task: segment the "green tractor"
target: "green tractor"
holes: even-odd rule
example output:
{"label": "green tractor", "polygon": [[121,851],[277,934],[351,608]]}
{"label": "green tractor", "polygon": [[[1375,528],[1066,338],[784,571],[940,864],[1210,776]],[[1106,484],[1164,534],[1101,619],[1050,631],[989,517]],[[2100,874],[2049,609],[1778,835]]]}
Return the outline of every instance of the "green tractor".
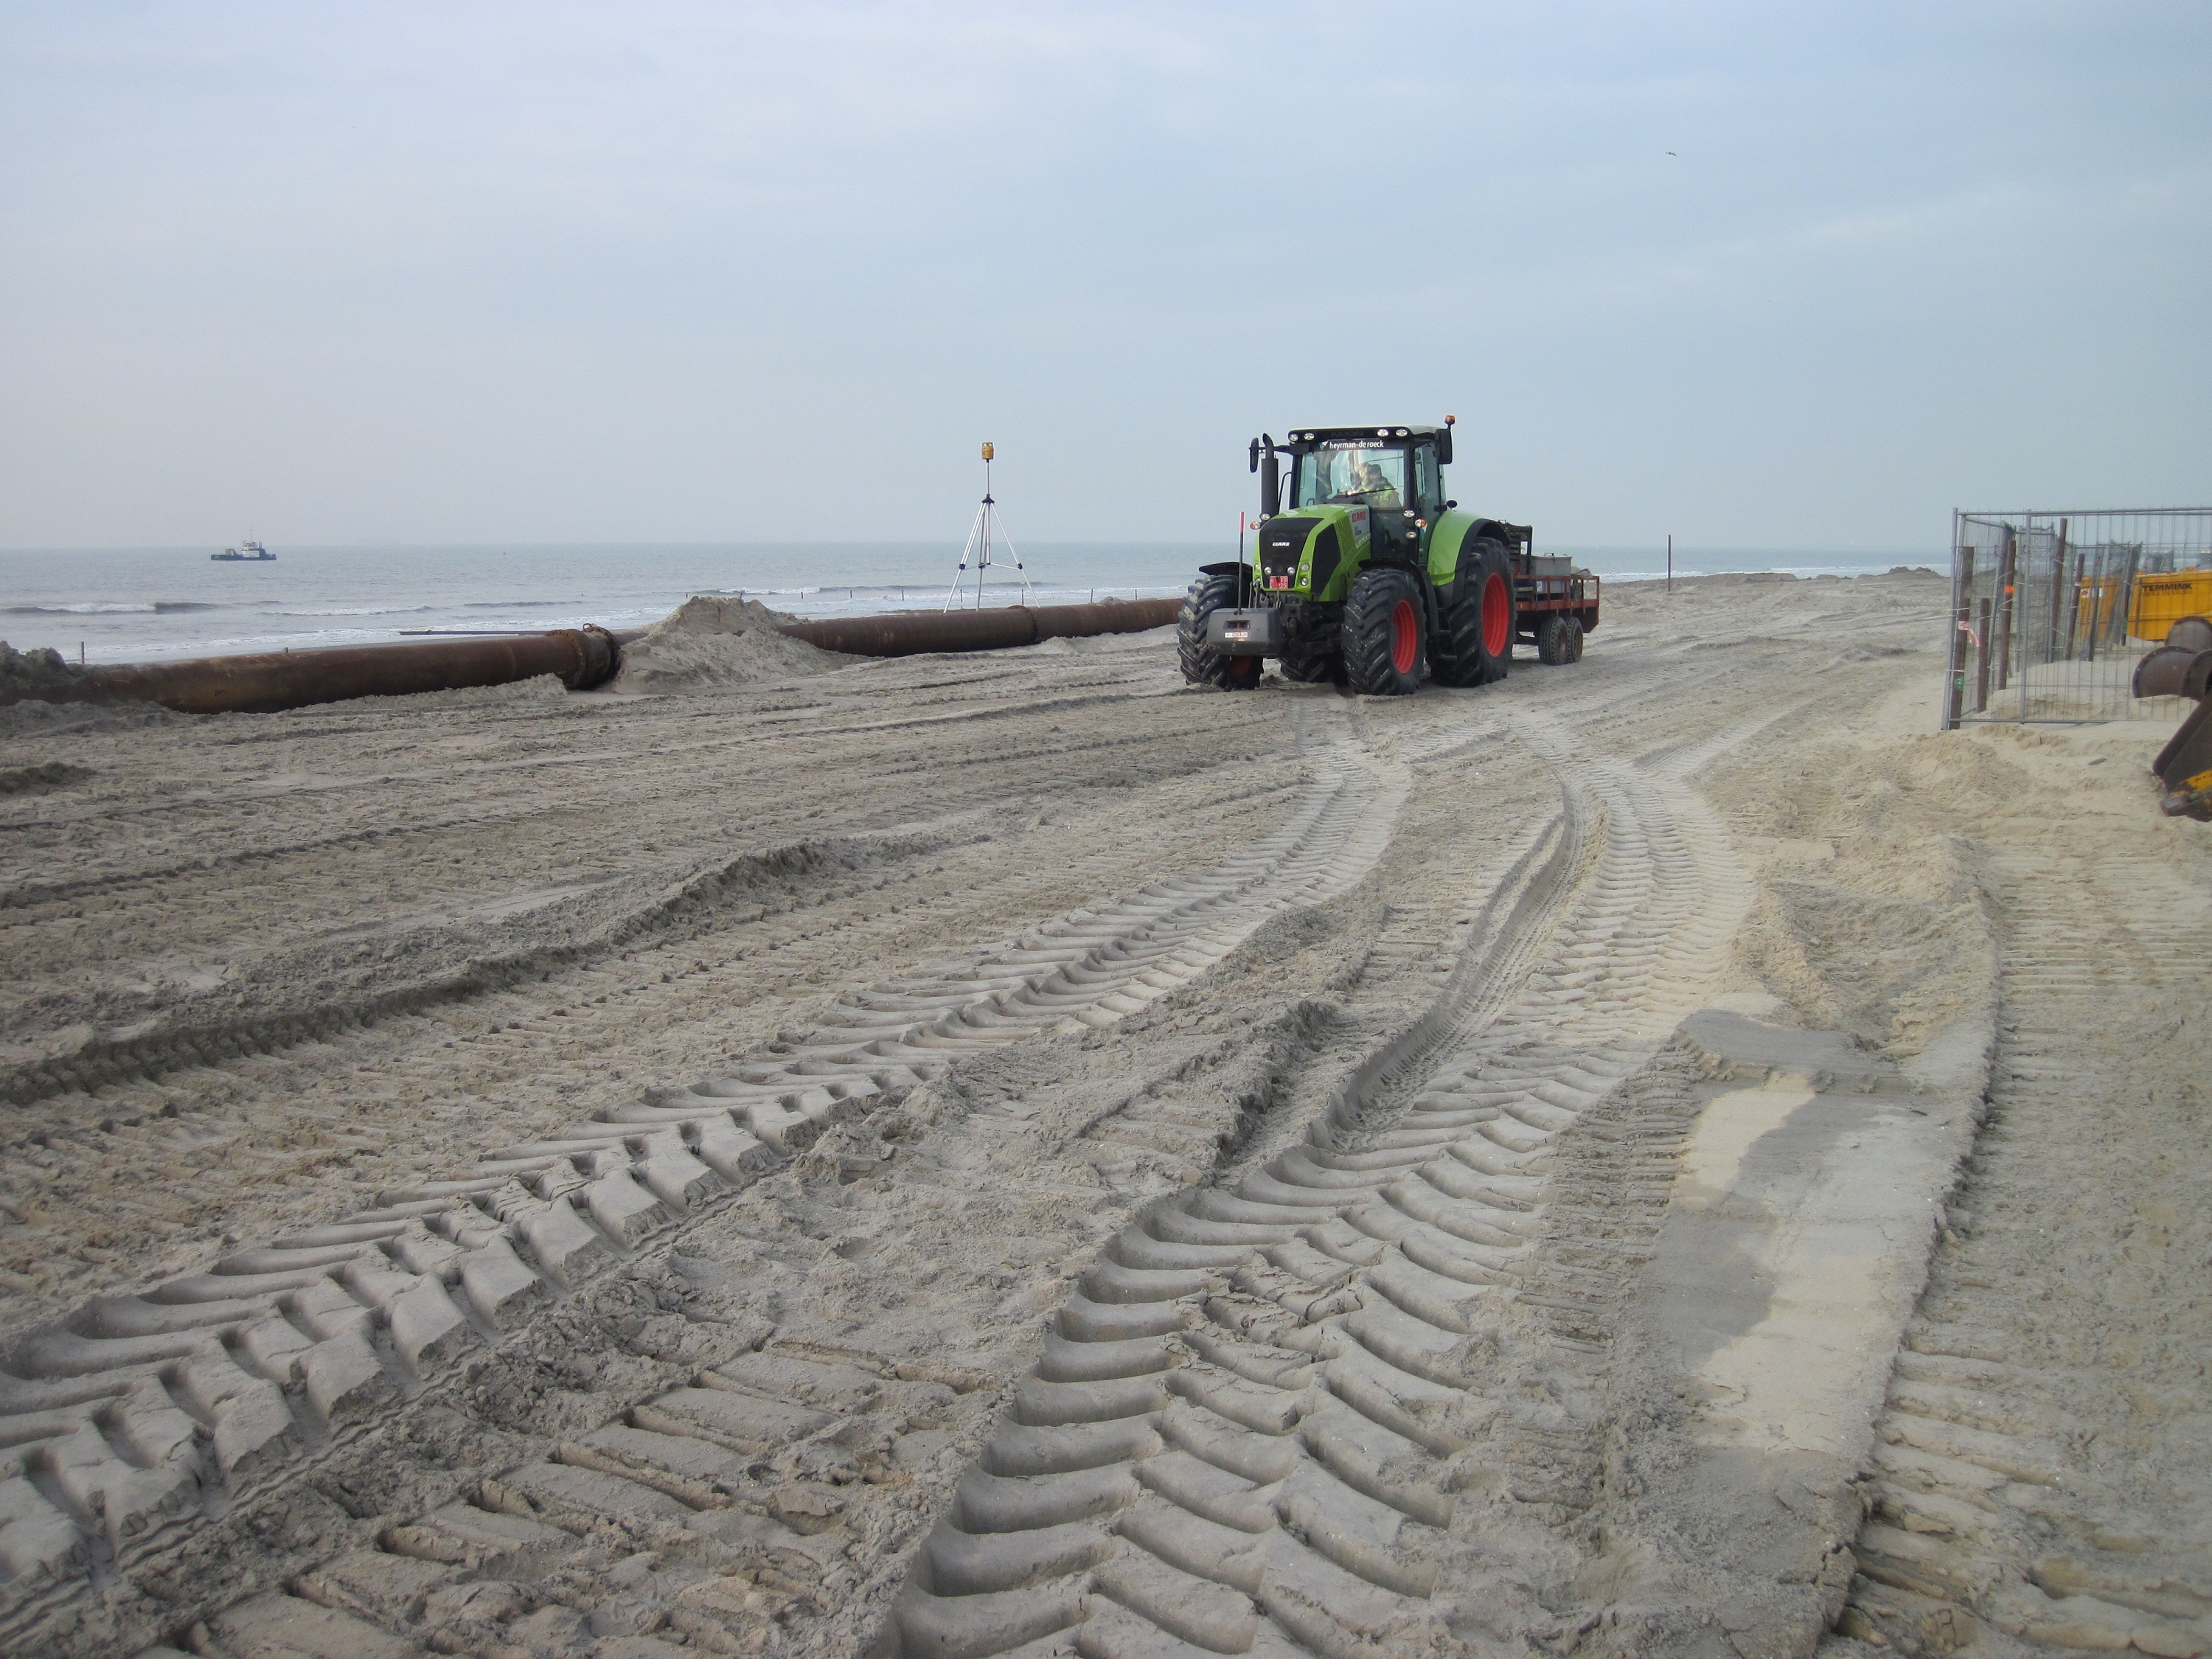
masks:
{"label": "green tractor", "polygon": [[1565,558],[1534,556],[1532,530],[1465,512],[1444,495],[1443,468],[1452,461],[1453,417],[1442,425],[1319,428],[1293,432],[1282,446],[1266,434],[1251,442],[1250,467],[1261,477],[1261,511],[1251,560],[1204,565],[1179,612],[1179,658],[1186,681],[1236,690],[1258,686],[1267,658],[1291,681],[1334,680],[1362,694],[1411,695],[1429,677],[1447,686],[1475,686],[1506,678],[1516,640],[1534,644],[1540,662],[1562,665],[1579,659],[1584,635],[1598,624],[1600,579]]}

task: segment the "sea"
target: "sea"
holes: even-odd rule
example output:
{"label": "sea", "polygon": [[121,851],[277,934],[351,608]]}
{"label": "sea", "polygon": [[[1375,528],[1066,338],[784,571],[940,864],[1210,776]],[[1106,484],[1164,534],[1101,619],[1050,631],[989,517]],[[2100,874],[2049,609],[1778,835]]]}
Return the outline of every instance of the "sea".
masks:
{"label": "sea", "polygon": [[[984,604],[1059,604],[1180,594],[1199,563],[1234,557],[1234,548],[1218,543],[1040,544],[1022,548],[1020,568],[1007,562],[957,576],[958,544],[920,543],[539,545],[271,546],[273,562],[215,562],[208,547],[0,550],[0,639],[19,650],[52,647],[72,661],[121,662],[346,645],[463,633],[531,632],[592,623],[614,630],[648,626],[695,593],[740,594],[808,617]],[[1779,550],[1677,550],[1675,574],[1782,570],[1801,576],[1870,574],[1905,563],[1938,565],[1941,554],[1876,554]],[[1613,582],[1659,580],[1665,573],[1663,548],[1552,548]]]}

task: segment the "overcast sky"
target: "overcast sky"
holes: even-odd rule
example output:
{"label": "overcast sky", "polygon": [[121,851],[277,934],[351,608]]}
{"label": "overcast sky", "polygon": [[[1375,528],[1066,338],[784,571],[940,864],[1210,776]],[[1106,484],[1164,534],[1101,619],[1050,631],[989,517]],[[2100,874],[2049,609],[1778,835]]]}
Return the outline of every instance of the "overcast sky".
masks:
{"label": "overcast sky", "polygon": [[1297,423],[1460,418],[1454,494],[1564,544],[1933,549],[1954,505],[2199,505],[2212,496],[2212,5],[2057,4],[911,4],[0,3],[0,546],[220,544],[253,528],[271,543],[958,538],[972,514],[979,440],[998,443],[1000,498],[1029,539],[1212,538],[1254,501],[1245,441]]}

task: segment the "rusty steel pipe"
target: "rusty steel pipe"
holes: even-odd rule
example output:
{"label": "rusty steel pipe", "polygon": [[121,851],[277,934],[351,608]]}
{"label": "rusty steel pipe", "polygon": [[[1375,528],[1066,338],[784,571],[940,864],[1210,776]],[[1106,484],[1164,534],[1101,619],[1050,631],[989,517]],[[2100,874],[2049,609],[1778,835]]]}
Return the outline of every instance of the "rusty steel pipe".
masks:
{"label": "rusty steel pipe", "polygon": [[[270,712],[353,698],[494,685],[550,674],[578,691],[604,684],[621,666],[621,647],[643,630],[614,634],[594,625],[532,635],[426,639],[397,643],[75,669],[0,688],[0,704],[26,700],[70,702],[148,702],[192,714]],[[884,656],[1008,648],[1054,638],[1142,631],[1175,622],[1181,601],[1157,599],[944,613],[910,613],[795,622],[781,625],[780,632],[830,650],[857,655]]]}
{"label": "rusty steel pipe", "polygon": [[2136,665],[2131,690],[2135,697],[2180,696],[2203,701],[2212,689],[2212,649],[2197,651],[2163,646],[2149,653]]}
{"label": "rusty steel pipe", "polygon": [[2190,615],[2171,623],[2165,642],[2139,661],[2133,674],[2132,692],[2136,698],[2177,695],[2203,701],[2208,695],[2207,674],[2212,674],[2212,619]]}
{"label": "rusty steel pipe", "polygon": [[0,690],[0,702],[34,700],[64,702],[148,702],[190,714],[273,712],[346,699],[495,685],[551,674],[573,690],[604,684],[619,667],[622,638],[595,624],[531,635],[438,640],[87,668]]}
{"label": "rusty steel pipe", "polygon": [[1017,606],[950,612],[911,612],[801,621],[779,624],[779,632],[824,649],[856,655],[890,657],[937,652],[963,652],[1010,648],[1034,644],[1048,639],[1142,631],[1175,623],[1182,601],[1164,599],[1040,607]]}

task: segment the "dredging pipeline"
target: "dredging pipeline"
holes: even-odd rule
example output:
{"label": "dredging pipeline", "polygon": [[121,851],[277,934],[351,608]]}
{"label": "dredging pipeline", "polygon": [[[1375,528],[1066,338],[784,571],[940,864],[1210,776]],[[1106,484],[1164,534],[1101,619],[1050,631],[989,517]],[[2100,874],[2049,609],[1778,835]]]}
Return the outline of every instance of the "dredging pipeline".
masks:
{"label": "dredging pipeline", "polygon": [[[348,699],[489,686],[550,674],[573,690],[586,690],[607,683],[620,668],[622,647],[645,630],[616,632],[589,625],[532,635],[488,635],[85,668],[72,667],[51,653],[9,653],[9,673],[0,676],[0,705],[27,700],[70,702],[147,702],[189,714],[266,713]],[[904,613],[780,623],[781,633],[837,653],[878,657],[1010,648],[1054,638],[1141,631],[1175,622],[1180,600],[1154,599],[1040,607],[1015,606],[945,613]]]}
{"label": "dredging pipeline", "polygon": [[34,699],[58,702],[147,702],[190,714],[264,713],[365,696],[392,696],[500,684],[551,674],[572,690],[588,690],[609,680],[619,666],[621,645],[627,638],[592,624],[532,635],[456,638],[85,668],[61,665],[0,688],[0,703]]}
{"label": "dredging pipeline", "polygon": [[890,657],[938,652],[964,652],[1019,647],[1050,639],[1145,631],[1176,622],[1181,602],[1176,598],[1036,607],[1018,605],[943,612],[909,612],[799,621],[778,625],[780,632],[827,650],[858,655]]}

